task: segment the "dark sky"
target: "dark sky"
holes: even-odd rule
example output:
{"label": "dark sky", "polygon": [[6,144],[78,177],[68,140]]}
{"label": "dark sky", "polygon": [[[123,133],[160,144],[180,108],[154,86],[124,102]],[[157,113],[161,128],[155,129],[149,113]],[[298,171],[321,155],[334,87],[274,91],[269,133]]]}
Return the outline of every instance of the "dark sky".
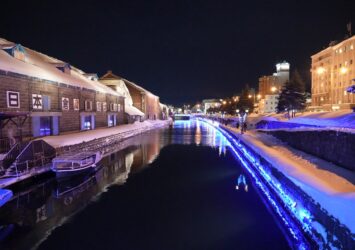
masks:
{"label": "dark sky", "polygon": [[104,74],[108,68],[115,73],[135,82],[160,96],[162,102],[174,104],[197,101],[205,98],[229,96],[240,91],[245,84],[256,87],[259,76],[274,73],[276,61],[286,60],[291,63],[291,69],[297,68],[309,80],[310,56],[324,47],[332,40],[343,39],[346,33],[346,23],[353,21],[353,33],[355,33],[355,0],[319,1],[259,1],[247,0],[243,1],[203,0],[158,0],[146,1],[142,0],[110,1],[23,1],[25,2],[2,0],[0,6],[0,37],[10,40],[70,63],[86,72]]}

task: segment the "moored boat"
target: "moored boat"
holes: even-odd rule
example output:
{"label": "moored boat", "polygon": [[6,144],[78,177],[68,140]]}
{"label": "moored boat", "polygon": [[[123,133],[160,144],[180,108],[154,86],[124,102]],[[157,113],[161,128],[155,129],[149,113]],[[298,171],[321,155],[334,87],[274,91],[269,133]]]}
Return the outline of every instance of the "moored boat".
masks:
{"label": "moored boat", "polygon": [[55,172],[57,177],[69,177],[73,175],[85,173],[91,170],[95,170],[97,167],[97,163],[101,160],[102,156],[100,152],[93,152],[90,151],[86,152],[82,152],[75,154],[67,154],[53,158],[51,170]]}

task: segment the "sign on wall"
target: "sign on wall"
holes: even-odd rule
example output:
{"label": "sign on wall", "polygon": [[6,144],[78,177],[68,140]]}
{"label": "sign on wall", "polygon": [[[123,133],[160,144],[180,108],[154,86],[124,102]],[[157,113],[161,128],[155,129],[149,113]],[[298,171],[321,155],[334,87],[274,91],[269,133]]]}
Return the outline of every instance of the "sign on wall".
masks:
{"label": "sign on wall", "polygon": [[20,108],[20,94],[19,92],[7,91],[7,107],[10,108]]}
{"label": "sign on wall", "polygon": [[106,112],[107,110],[107,103],[105,102],[103,102],[103,111]]}
{"label": "sign on wall", "polygon": [[62,110],[69,110],[70,109],[69,104],[69,98],[65,97],[62,97]]}
{"label": "sign on wall", "polygon": [[101,102],[97,102],[97,105],[96,110],[99,112],[101,112]]}
{"label": "sign on wall", "polygon": [[73,99],[73,109],[77,111],[79,110],[80,106],[79,99]]}
{"label": "sign on wall", "polygon": [[32,94],[32,103],[33,109],[43,109],[43,106],[42,95],[38,94]]}

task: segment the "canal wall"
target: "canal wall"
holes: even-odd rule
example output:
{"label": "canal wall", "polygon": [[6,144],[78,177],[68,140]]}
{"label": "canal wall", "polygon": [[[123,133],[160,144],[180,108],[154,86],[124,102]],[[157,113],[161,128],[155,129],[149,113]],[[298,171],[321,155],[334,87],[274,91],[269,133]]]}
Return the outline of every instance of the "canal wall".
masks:
{"label": "canal wall", "polygon": [[[322,249],[327,249],[331,247],[339,249],[354,249],[355,245],[355,234],[345,225],[340,222],[339,219],[330,214],[327,210],[323,208],[319,200],[316,200],[310,196],[307,192],[302,189],[292,177],[292,179],[281,171],[271,162],[250,145],[244,141],[237,135],[227,127],[219,125],[219,128],[227,133],[235,139],[238,146],[236,148],[242,154],[251,156],[252,160],[249,160],[249,165],[254,166],[256,172],[260,174],[264,174],[264,180],[274,192],[281,202],[295,219],[306,235]],[[291,196],[295,204],[290,207],[285,201]],[[276,187],[272,187],[271,182],[276,183]],[[259,168],[255,167],[256,164]]]}
{"label": "canal wall", "polygon": [[335,130],[304,130],[300,131],[282,130],[260,130],[260,131],[271,135],[277,138],[295,148],[328,161],[345,168],[355,171],[355,133],[344,132]]}

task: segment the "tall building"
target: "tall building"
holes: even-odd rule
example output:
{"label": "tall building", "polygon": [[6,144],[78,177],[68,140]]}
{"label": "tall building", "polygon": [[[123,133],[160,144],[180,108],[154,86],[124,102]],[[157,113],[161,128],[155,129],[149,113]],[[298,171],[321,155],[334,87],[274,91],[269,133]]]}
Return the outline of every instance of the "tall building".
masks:
{"label": "tall building", "polygon": [[271,75],[263,76],[259,78],[259,94],[261,98],[264,98],[266,94],[267,95],[271,95],[276,93],[281,90],[282,86],[288,81],[289,81],[289,76],[290,64],[285,61],[280,63],[276,64],[276,72]]}
{"label": "tall building", "polygon": [[355,36],[353,36],[337,44],[332,44],[327,48],[311,56],[312,62],[311,73],[312,71],[312,109],[316,109],[328,111],[332,110],[347,109],[351,108],[355,106],[355,99],[354,94],[349,93],[345,90],[354,84],[355,74],[354,59],[355,61]]}
{"label": "tall building", "polygon": [[259,92],[257,98],[259,101],[259,109],[258,109],[260,113],[270,113],[276,111],[278,92],[279,93],[284,85],[289,79],[290,63],[284,61],[276,64],[276,72],[271,75],[259,77]]}

